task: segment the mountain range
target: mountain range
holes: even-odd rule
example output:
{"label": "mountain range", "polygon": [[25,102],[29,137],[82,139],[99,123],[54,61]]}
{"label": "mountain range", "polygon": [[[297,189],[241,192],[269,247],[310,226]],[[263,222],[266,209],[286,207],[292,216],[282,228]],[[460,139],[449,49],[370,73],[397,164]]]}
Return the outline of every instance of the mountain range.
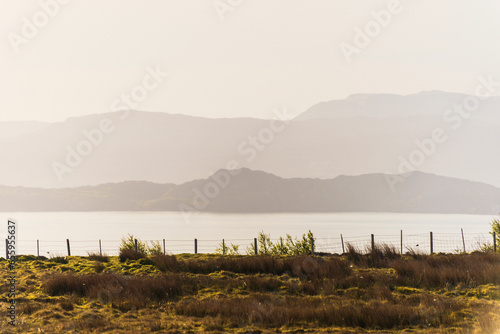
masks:
{"label": "mountain range", "polygon": [[142,181],[133,181],[64,189],[44,189],[0,186],[0,212],[35,211],[179,211],[189,214],[196,212],[241,213],[272,213],[289,212],[300,213],[323,212],[393,212],[426,213],[487,214],[497,214],[500,210],[500,189],[486,184],[418,172],[401,175],[372,174],[357,176],[341,176],[327,180],[304,178],[285,179],[272,174],[243,168],[236,170],[219,170],[208,178],[196,180],[178,185],[172,184],[158,184]]}
{"label": "mountain range", "polygon": [[[458,112],[456,108],[475,97],[459,94],[431,91],[406,96],[383,94],[357,94],[341,100],[323,102],[313,106],[293,119],[282,122],[269,119],[241,118],[214,119],[156,112],[124,111],[70,118],[59,123],[0,123],[0,158],[0,185],[45,188],[65,188],[140,180],[156,183],[171,183],[180,184],[195,179],[205,179],[219,169],[247,168],[265,171],[286,178],[310,178],[331,179],[341,175],[358,175],[378,173],[397,174],[412,170],[487,183],[500,187],[500,173],[496,170],[500,163],[500,114],[500,98],[494,97],[481,101],[474,110]],[[440,142],[429,143],[436,130],[441,132]]]}
{"label": "mountain range", "polygon": [[[482,100],[463,94],[430,91],[406,96],[386,94],[357,94],[344,99],[318,103],[292,119],[285,110],[277,110],[278,119],[233,118],[214,119],[157,112],[123,111],[75,117],[57,123],[31,122],[0,122],[0,211],[94,211],[133,210],[236,212],[404,212],[497,214],[499,210],[500,164],[500,114],[500,97],[493,97]],[[226,187],[214,186],[213,177],[228,172],[232,180]]]}

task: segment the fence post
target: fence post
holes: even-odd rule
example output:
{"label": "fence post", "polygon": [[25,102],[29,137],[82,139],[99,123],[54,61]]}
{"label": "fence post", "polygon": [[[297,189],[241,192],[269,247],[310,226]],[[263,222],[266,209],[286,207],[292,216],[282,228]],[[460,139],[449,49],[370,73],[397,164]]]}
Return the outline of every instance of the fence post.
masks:
{"label": "fence post", "polygon": [[223,238],[222,243],[223,255],[225,255],[226,254],[225,241]]}
{"label": "fence post", "polygon": [[5,242],[6,256],[6,260],[7,260],[9,259],[8,254],[8,243],[9,245],[8,240],[6,237]]}
{"label": "fence post", "polygon": [[283,240],[281,236],[280,239],[280,254],[283,255]]}
{"label": "fence post", "polygon": [[401,230],[401,250],[400,252],[402,256],[403,253],[403,230]]}
{"label": "fence post", "polygon": [[37,257],[39,257],[39,241],[37,238]]}
{"label": "fence post", "polygon": [[256,256],[258,254],[257,245],[257,238],[254,238],[254,250]]}
{"label": "fence post", "polygon": [[465,253],[466,251],[465,242],[463,228],[461,228],[461,232],[463,244],[463,252]]}
{"label": "fence post", "polygon": [[374,234],[371,234],[371,247],[372,253],[375,249],[375,245]]}
{"label": "fence post", "polygon": [[136,239],[134,239],[134,244],[135,252],[138,252],[138,240]]}
{"label": "fence post", "polygon": [[342,254],[345,254],[345,250],[343,237],[342,234],[340,234],[341,238],[342,250]]}
{"label": "fence post", "polygon": [[493,232],[493,244],[495,254],[497,250],[497,243],[496,236],[496,232]]}
{"label": "fence post", "polygon": [[67,247],[68,256],[71,256],[70,246],[70,242],[69,239],[66,239]]}
{"label": "fence post", "polygon": [[432,255],[434,253],[433,246],[433,232],[430,232],[430,254]]}
{"label": "fence post", "polygon": [[197,240],[195,237],[194,242],[194,253],[197,254],[198,250]]}
{"label": "fence post", "polygon": [[315,247],[314,242],[314,238],[312,237],[310,238],[311,248],[311,255],[314,255],[314,245]]}
{"label": "fence post", "polygon": [[163,241],[163,254],[166,255],[166,242],[164,238]]}
{"label": "fence post", "polygon": [[102,248],[101,239],[99,239],[99,251],[101,257],[102,255]]}

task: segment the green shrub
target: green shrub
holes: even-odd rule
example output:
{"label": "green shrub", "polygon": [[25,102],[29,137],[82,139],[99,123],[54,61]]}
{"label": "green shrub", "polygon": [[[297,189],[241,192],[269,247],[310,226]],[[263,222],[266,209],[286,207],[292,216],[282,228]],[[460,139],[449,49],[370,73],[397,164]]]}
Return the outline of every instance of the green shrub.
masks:
{"label": "green shrub", "polygon": [[128,234],[127,238],[122,238],[119,250],[121,252],[127,250],[131,250],[135,251],[135,240],[137,240],[137,252],[140,253],[150,255],[156,255],[163,254],[162,247],[158,241],[152,241],[149,246],[148,243],[136,238],[132,234]]}
{"label": "green shrub", "polygon": [[[492,230],[490,233],[492,236],[494,232],[495,233],[497,248],[497,252],[499,252],[500,250],[500,218],[494,218],[491,223],[491,226]],[[484,245],[486,249],[484,250],[493,250],[493,246],[485,245]]]}
{"label": "green shrub", "polygon": [[[129,235],[125,238],[121,238],[121,244],[119,250],[121,254],[122,251],[129,250],[136,250],[135,246],[135,242],[136,238],[131,234],[127,234]],[[146,254],[147,244],[141,241],[142,240],[137,239],[137,252],[143,253]]]}
{"label": "green shrub", "polygon": [[[258,246],[257,253],[260,255],[303,255],[312,253],[312,248],[311,239],[314,243],[315,239],[313,233],[309,230],[307,234],[302,235],[301,239],[293,239],[288,233],[282,245],[281,238],[280,236],[280,240],[274,243],[272,241],[269,234],[265,234],[262,230],[259,234],[258,239]],[[250,255],[254,254],[254,246],[252,243],[247,249],[247,254]]]}
{"label": "green shrub", "polygon": [[215,251],[217,255],[218,254],[235,255],[239,255],[239,245],[230,243],[232,244],[227,245],[221,241]]}

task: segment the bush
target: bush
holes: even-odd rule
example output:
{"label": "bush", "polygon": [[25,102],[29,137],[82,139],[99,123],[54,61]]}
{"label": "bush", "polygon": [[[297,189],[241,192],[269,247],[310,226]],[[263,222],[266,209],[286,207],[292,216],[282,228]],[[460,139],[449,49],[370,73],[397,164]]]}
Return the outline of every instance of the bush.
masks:
{"label": "bush", "polygon": [[124,262],[127,260],[138,260],[146,257],[146,254],[142,252],[138,251],[136,251],[133,249],[123,249],[125,250],[120,250],[119,257],[120,262]]}
{"label": "bush", "polygon": [[[131,234],[127,234],[129,235],[125,238],[121,238],[121,244],[119,249],[120,253],[123,251],[133,250],[135,251],[136,250],[135,243],[136,238]],[[137,252],[145,254],[147,253],[147,247],[146,243],[142,242],[141,240],[137,239]]]}
{"label": "bush", "polygon": [[162,246],[161,246],[159,241],[152,241],[150,246],[147,246],[146,253],[150,255],[158,255],[163,254],[163,251]]}
{"label": "bush", "polygon": [[137,253],[140,253],[150,255],[157,255],[163,253],[162,247],[158,241],[152,241],[149,246],[148,243],[136,238],[132,234],[128,234],[127,238],[122,238],[121,243],[119,249],[120,253],[127,250],[131,250],[136,251],[135,242],[137,239]]}
{"label": "bush", "polygon": [[[313,233],[309,230],[307,234],[303,234],[301,239],[293,239],[288,233],[282,245],[280,236],[280,241],[273,243],[269,234],[265,234],[263,231],[259,232],[258,241],[258,248],[257,253],[260,255],[304,255],[312,253],[312,243],[316,240],[313,235]],[[247,254],[251,255],[255,253],[254,246],[252,243],[247,249]]]}
{"label": "bush", "polygon": [[[492,236],[494,232],[496,235],[497,252],[500,252],[500,218],[496,218],[492,220],[491,225],[492,230],[490,233]],[[485,247],[489,250],[493,250],[493,246],[486,246],[485,244]]]}
{"label": "bush", "polygon": [[216,254],[235,255],[239,255],[239,245],[230,243],[232,244],[227,245],[221,241],[215,251]]}
{"label": "bush", "polygon": [[[159,255],[163,254],[162,247],[158,241],[152,241],[149,246],[147,243],[135,238],[132,234],[128,234],[127,238],[121,238],[121,244],[119,250],[119,256],[121,263],[128,259],[132,260],[136,260],[144,258],[148,255]],[[136,240],[137,242],[137,252],[136,249]]]}

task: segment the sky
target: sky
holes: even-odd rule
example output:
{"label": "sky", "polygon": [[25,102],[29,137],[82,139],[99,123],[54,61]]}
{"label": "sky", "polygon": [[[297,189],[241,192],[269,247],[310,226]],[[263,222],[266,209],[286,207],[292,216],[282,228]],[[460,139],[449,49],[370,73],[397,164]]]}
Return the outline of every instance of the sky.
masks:
{"label": "sky", "polygon": [[346,0],[44,0],[35,1],[0,0],[0,121],[35,120],[52,122],[82,115],[108,113],[128,105],[137,110],[177,113],[213,118],[228,117],[273,118],[273,108],[286,107],[290,114],[299,114],[318,102],[344,98],[357,93],[377,93],[412,94],[428,90],[440,90],[472,94],[479,75],[491,75],[500,80],[500,21],[497,16],[500,9],[500,2],[494,0],[477,2],[460,0],[439,1],[423,0],[358,1]]}

